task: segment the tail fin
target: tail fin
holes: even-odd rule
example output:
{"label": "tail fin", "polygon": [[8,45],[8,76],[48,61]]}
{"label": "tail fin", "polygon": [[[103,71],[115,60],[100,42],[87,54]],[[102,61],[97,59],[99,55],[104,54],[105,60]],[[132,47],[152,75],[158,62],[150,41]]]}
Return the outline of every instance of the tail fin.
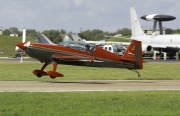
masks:
{"label": "tail fin", "polygon": [[76,41],[87,41],[83,39],[78,36],[78,34],[74,33],[72,35],[73,40]]}
{"label": "tail fin", "polygon": [[39,34],[38,37],[40,41],[40,43],[53,44],[54,44],[52,41],[43,34]]}
{"label": "tail fin", "polygon": [[140,23],[138,19],[137,14],[134,8],[132,6],[130,9],[131,23],[131,27],[132,37],[139,36],[145,35],[144,34],[144,33],[141,27]]}
{"label": "tail fin", "polygon": [[60,34],[63,40],[63,42],[69,41],[73,41],[69,38],[69,36],[65,34]]}
{"label": "tail fin", "polygon": [[142,47],[141,42],[136,40],[132,40],[131,43],[125,53],[124,56],[123,56],[120,58],[125,66],[127,66],[128,69],[133,70],[138,69],[142,69],[143,67],[143,63],[144,61],[142,59]]}

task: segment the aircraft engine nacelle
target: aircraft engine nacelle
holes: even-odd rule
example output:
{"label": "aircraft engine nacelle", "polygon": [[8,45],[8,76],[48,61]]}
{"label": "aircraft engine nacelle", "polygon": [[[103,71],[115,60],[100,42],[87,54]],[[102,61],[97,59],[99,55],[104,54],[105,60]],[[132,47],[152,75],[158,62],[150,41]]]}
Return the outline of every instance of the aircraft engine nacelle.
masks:
{"label": "aircraft engine nacelle", "polygon": [[142,51],[152,51],[153,50],[152,46],[148,45],[142,45]]}

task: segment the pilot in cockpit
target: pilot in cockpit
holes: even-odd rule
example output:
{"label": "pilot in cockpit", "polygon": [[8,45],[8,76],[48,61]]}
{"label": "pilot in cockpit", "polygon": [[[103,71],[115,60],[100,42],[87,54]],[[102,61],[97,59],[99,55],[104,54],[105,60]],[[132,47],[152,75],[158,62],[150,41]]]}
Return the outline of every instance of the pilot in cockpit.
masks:
{"label": "pilot in cockpit", "polygon": [[85,51],[89,52],[90,50],[90,46],[91,45],[87,44],[85,46]]}

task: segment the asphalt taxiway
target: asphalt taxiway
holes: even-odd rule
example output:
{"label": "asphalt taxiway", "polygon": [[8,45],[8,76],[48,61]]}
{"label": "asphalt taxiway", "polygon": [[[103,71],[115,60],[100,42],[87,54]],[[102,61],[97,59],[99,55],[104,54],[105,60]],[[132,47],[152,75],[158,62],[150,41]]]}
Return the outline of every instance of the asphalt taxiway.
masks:
{"label": "asphalt taxiway", "polygon": [[138,91],[157,90],[180,90],[180,80],[97,80],[77,81],[59,81],[53,80],[55,81],[0,81],[0,92],[69,92],[96,91]]}

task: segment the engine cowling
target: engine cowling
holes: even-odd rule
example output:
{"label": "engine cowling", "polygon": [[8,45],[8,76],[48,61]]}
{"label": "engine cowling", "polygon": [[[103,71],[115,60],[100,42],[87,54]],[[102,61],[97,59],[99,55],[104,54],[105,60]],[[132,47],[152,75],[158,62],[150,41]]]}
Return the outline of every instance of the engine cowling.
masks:
{"label": "engine cowling", "polygon": [[142,51],[152,51],[153,49],[151,45],[142,45]]}

